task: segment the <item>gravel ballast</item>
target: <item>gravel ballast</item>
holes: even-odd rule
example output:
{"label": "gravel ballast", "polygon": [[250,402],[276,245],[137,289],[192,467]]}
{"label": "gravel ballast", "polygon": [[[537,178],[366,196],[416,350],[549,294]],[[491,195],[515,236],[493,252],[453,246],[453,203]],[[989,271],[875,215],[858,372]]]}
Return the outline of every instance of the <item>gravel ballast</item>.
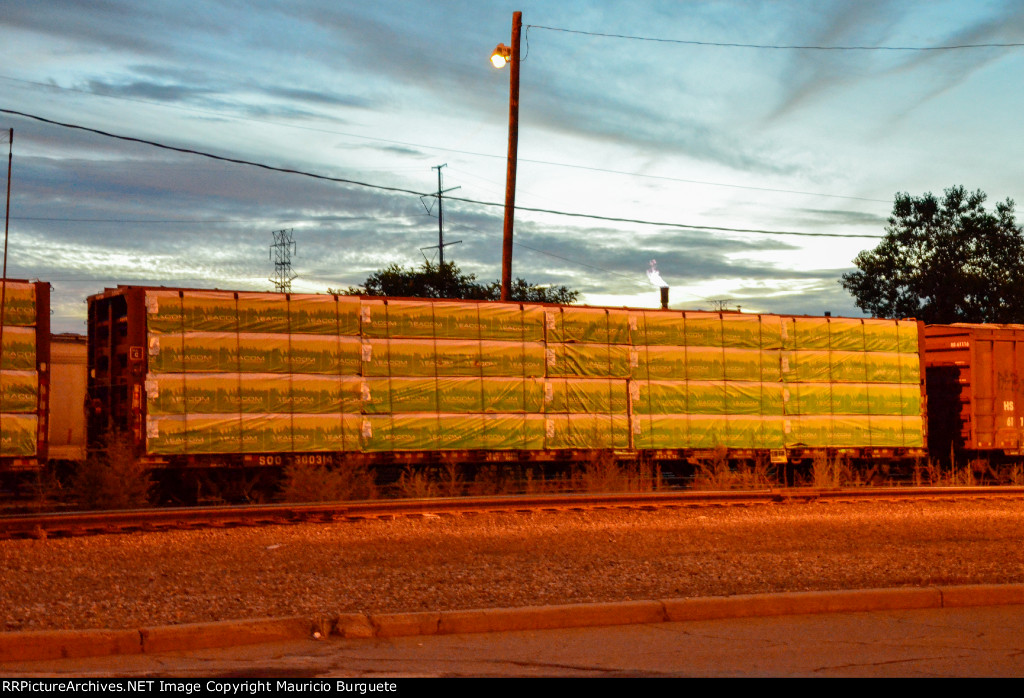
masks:
{"label": "gravel ballast", "polygon": [[992,499],[971,501],[812,502],[739,507],[684,508],[655,511],[607,510],[417,517],[324,524],[103,535],[84,538],[0,541],[0,629],[7,631],[136,627],[290,615],[325,616],[354,611],[370,613],[504,607],[798,591],[975,584],[1024,583],[1024,501]]}

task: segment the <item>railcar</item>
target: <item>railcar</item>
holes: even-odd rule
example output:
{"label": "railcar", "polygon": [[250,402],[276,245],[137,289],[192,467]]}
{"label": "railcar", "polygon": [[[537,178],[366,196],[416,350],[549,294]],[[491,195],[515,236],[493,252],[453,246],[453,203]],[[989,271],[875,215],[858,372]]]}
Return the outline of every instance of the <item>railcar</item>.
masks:
{"label": "railcar", "polygon": [[956,457],[987,463],[1019,461],[1024,454],[1024,325],[953,324],[949,325],[930,325],[925,328],[924,364],[928,388],[929,450],[933,458],[946,461]]}
{"label": "railcar", "polygon": [[0,442],[0,472],[36,470],[48,457],[48,420],[50,405],[50,334],[49,283],[7,279],[0,281],[0,293],[4,298],[0,320]]}
{"label": "railcar", "polygon": [[923,325],[915,321],[616,308],[118,286],[88,298],[88,435],[94,443],[113,430],[129,432],[140,457],[158,467],[281,466],[296,462],[337,464],[353,453],[384,464],[445,458],[473,462],[569,461],[598,449],[659,460],[688,461],[726,448],[733,457],[793,462],[825,453],[872,460],[924,458],[927,433],[922,365]]}

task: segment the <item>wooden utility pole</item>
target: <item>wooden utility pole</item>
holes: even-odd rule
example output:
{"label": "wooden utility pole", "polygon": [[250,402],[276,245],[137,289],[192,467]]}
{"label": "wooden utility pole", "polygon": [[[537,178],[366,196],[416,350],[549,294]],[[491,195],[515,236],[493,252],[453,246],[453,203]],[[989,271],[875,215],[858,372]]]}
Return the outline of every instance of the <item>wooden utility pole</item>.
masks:
{"label": "wooden utility pole", "polygon": [[519,105],[520,41],[522,22],[522,13],[518,11],[513,13],[511,40],[509,118],[508,141],[507,173],[503,233],[501,300],[510,301],[512,266],[513,231],[516,178]]}

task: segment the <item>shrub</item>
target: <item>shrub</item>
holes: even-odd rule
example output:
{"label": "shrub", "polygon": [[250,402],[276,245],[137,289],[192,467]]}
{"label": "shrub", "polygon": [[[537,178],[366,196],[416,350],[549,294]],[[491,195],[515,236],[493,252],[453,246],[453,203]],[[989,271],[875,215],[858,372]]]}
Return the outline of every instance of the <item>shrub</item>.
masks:
{"label": "shrub", "polygon": [[71,481],[71,492],[79,507],[85,509],[122,509],[146,507],[152,505],[151,496],[153,485],[151,469],[138,461],[134,454],[134,450],[130,437],[122,432],[107,436],[101,448],[91,454],[77,468]]}
{"label": "shrub", "polygon": [[323,465],[294,462],[285,468],[282,489],[282,499],[287,502],[307,502],[355,500],[376,498],[378,492],[374,475],[367,465],[365,459],[355,455],[350,455],[339,465],[333,468]]}
{"label": "shrub", "polygon": [[709,457],[695,460],[695,471],[692,486],[694,490],[725,490],[732,489],[735,481],[734,474],[730,468],[728,450],[722,446],[713,452]]}
{"label": "shrub", "polygon": [[397,489],[400,497],[417,499],[437,497],[437,487],[426,472],[407,465],[403,471],[396,484]]}

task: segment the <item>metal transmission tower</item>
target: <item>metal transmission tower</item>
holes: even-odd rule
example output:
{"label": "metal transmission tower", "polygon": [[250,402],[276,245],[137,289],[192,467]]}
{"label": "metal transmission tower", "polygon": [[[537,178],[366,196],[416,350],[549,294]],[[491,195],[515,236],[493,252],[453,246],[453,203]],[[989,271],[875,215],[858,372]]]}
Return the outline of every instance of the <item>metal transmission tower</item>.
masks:
{"label": "metal transmission tower", "polygon": [[275,276],[269,280],[274,283],[276,291],[286,293],[291,292],[291,281],[298,276],[292,273],[291,262],[292,255],[296,250],[296,244],[293,239],[293,229],[273,231],[274,244],[270,246],[270,254],[275,264]]}
{"label": "metal transmission tower", "polygon": [[[442,189],[442,169],[448,165],[443,164],[430,168],[438,170],[438,188],[436,196],[438,207],[438,244],[435,246],[431,246],[420,248],[422,250],[435,248],[439,250],[439,268],[444,266],[444,247],[461,243],[461,240],[447,243],[444,242],[443,231],[443,194],[462,188],[460,187],[455,187],[447,189]],[[427,208],[428,214],[431,209]],[[426,197],[421,197],[421,200]]]}

